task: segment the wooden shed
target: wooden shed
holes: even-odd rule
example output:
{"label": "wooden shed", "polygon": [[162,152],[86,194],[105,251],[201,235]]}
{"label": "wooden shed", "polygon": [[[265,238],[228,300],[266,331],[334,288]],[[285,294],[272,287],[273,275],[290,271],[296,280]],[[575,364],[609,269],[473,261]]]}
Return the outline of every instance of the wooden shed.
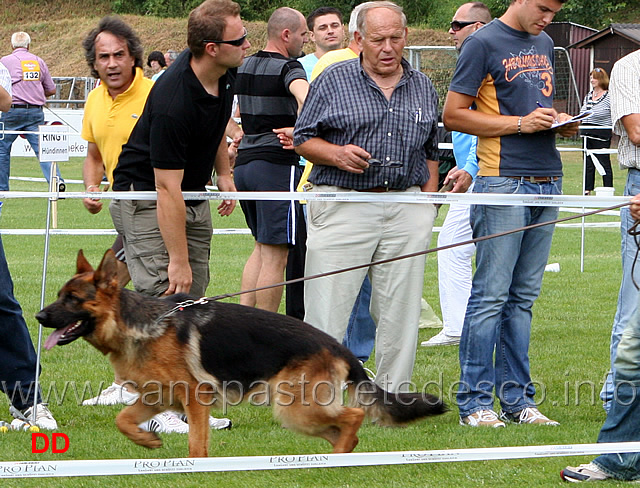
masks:
{"label": "wooden shed", "polygon": [[545,32],[552,38],[556,47],[561,47],[568,50],[574,76],[580,99],[580,104],[590,87],[589,81],[590,63],[590,59],[588,51],[583,49],[577,49],[570,47],[576,43],[596,33],[598,30],[571,22],[553,22],[545,28]]}
{"label": "wooden shed", "polygon": [[[588,54],[589,64],[587,74],[593,69],[599,67],[605,70],[610,75],[612,66],[617,60],[634,51],[640,48],[640,24],[628,24],[614,23],[606,28],[580,40],[568,46],[571,49],[582,50]],[[586,92],[580,95],[582,96],[586,95]]]}

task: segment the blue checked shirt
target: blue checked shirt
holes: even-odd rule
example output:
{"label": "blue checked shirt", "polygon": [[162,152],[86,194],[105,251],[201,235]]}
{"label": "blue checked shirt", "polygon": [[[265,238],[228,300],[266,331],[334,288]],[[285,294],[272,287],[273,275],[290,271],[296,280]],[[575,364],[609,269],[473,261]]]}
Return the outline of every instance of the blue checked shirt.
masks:
{"label": "blue checked shirt", "polygon": [[309,180],[316,185],[330,185],[359,190],[380,187],[402,190],[415,185],[423,185],[429,178],[426,160],[438,161],[437,125],[438,121],[438,97],[433,85],[427,76],[415,70],[403,59],[403,75],[388,101],[375,83],[361,67],[360,58],[330,65],[312,84],[294,130],[294,145],[299,145],[314,137],[319,137],[331,143],[342,146],[349,144],[359,146],[384,163],[403,162],[401,167],[381,166],[370,166],[361,174],[354,174],[332,166],[314,165]]}

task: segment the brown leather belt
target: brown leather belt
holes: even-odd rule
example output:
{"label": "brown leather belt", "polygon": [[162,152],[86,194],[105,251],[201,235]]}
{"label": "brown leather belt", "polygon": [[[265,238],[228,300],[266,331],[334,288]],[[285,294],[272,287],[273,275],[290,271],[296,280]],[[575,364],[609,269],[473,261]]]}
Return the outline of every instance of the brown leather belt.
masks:
{"label": "brown leather belt", "polygon": [[518,177],[514,176],[510,176],[508,177],[517,180],[526,181],[532,183],[548,183],[557,181],[561,178],[558,176],[545,177],[527,176]]}

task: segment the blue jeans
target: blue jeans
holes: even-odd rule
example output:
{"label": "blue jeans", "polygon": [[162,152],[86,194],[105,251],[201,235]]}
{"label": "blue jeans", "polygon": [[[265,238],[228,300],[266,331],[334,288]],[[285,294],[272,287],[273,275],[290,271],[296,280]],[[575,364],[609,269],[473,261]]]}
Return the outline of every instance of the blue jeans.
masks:
{"label": "blue jeans", "polygon": [[[42,109],[28,108],[13,108],[0,116],[0,122],[4,123],[4,131],[21,131],[38,132],[38,126],[44,124],[44,114]],[[18,134],[5,134],[0,141],[0,191],[9,191],[10,160],[11,147]],[[39,158],[39,145],[38,134],[24,134],[24,135],[35,153],[36,158]],[[50,180],[51,162],[40,162],[41,169],[48,183]],[[62,181],[60,171],[58,166],[57,171],[57,177]]]}
{"label": "blue jeans", "polygon": [[[7,394],[11,403],[19,410],[23,410],[33,405],[35,378],[36,354],[23,315],[22,310],[13,293],[13,284],[5,256],[1,236],[0,239],[0,390]],[[39,394],[38,402],[42,401]]]}
{"label": "blue jeans", "polygon": [[[640,311],[636,305],[636,310],[622,334],[617,350],[614,381],[615,386],[614,395],[607,417],[598,437],[598,443],[636,441],[640,440],[640,424],[638,420],[640,416]],[[640,452],[618,454],[604,454],[597,457],[593,462],[599,466],[604,472],[617,479],[626,480],[640,479]]]}
{"label": "blue jeans", "polygon": [[[628,229],[635,223],[630,214],[629,207],[623,207],[620,212],[621,224],[621,247],[622,269],[622,279],[619,292],[617,308],[612,329],[610,348],[611,371],[608,372],[600,397],[604,403],[604,408],[608,411],[613,395],[613,379],[615,368],[616,353],[621,336],[627,325],[635,314],[638,307],[639,294],[633,283],[632,268],[637,248],[634,237],[628,234]],[[636,169],[629,169],[624,194],[632,196],[640,193],[640,171]],[[635,273],[635,281],[640,284],[640,266],[636,266]]]}
{"label": "blue jeans", "polygon": [[[555,226],[550,225],[478,242],[476,253],[476,268],[462,332],[459,353],[461,375],[457,398],[461,418],[480,410],[493,409],[493,393],[494,387],[504,412],[513,413],[534,405],[535,389],[531,381],[528,354],[533,304],[539,294]],[[473,205],[471,209],[471,220],[474,238],[493,234],[555,219],[558,213],[557,207]],[[552,195],[561,194],[562,179],[547,183],[533,183],[519,179],[500,177],[477,177],[473,193]]]}
{"label": "blue jeans", "polygon": [[343,345],[349,349],[360,361],[365,362],[368,360],[375,345],[376,331],[376,325],[370,313],[371,289],[371,283],[368,274],[364,280],[353,307],[343,341]]}

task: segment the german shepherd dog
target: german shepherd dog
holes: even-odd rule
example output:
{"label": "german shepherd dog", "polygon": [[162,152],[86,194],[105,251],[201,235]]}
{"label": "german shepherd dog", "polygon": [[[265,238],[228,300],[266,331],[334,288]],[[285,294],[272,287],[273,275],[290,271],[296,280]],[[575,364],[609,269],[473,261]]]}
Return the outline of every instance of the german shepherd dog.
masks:
{"label": "german shepherd dog", "polygon": [[[288,429],[330,441],[334,453],[350,453],[358,443],[357,432],[365,415],[378,424],[398,426],[420,418],[444,413],[448,409],[441,400],[425,393],[389,393],[380,388],[368,378],[359,361],[352,353],[327,334],[300,320],[270,312],[235,304],[201,300],[190,306],[183,306],[188,295],[175,295],[157,299],[118,286],[115,255],[109,249],[95,271],[80,251],[77,257],[77,274],[61,288],[56,301],[39,312],[35,317],[43,326],[55,329],[45,341],[45,348],[67,344],[82,337],[109,358],[116,373],[134,384],[140,394],[136,403],[123,409],[116,418],[117,428],[134,443],[150,448],[159,448],[162,443],[157,434],[141,430],[138,425],[166,409],[186,412],[189,425],[189,457],[208,456],[209,414],[210,407],[243,400],[272,405],[275,417]],[[347,405],[343,396],[343,387],[346,383]]]}

